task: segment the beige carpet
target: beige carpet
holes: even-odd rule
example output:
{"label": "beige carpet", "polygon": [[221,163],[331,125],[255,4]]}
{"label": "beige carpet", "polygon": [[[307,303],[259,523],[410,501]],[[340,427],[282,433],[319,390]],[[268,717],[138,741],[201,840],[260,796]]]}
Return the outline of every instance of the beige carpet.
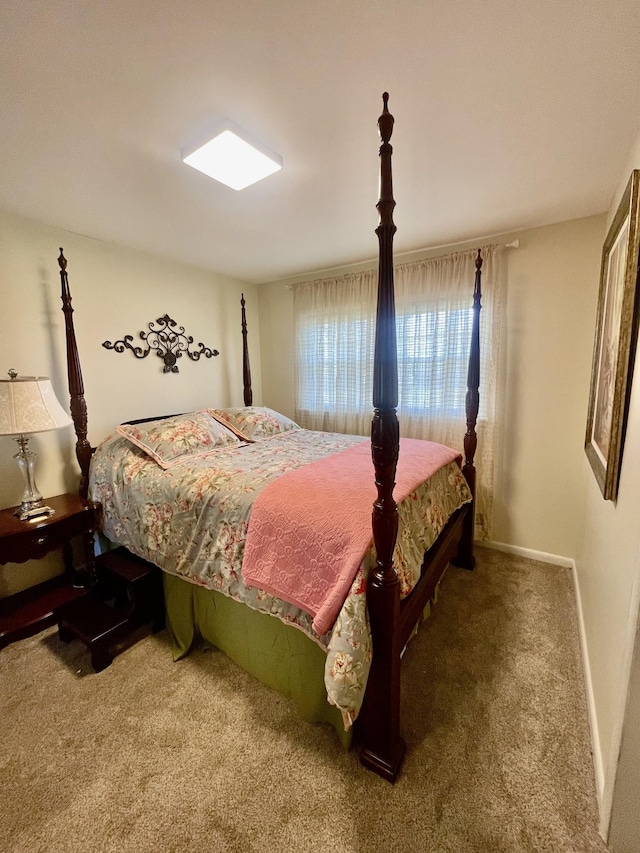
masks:
{"label": "beige carpet", "polygon": [[403,665],[403,727],[409,749],[403,775],[393,787],[361,768],[355,754],[343,752],[331,728],[301,723],[286,700],[245,674],[218,652],[197,652],[173,664],[165,633],[144,638],[118,656],[111,667],[96,675],[81,644],[62,645],[53,629],[0,651],[0,848],[4,853],[241,851],[331,851],[347,853],[401,851],[554,851],[606,851],[596,831],[597,813],[573,592],[569,571],[480,548],[475,573],[450,568],[432,616],[408,648]]}

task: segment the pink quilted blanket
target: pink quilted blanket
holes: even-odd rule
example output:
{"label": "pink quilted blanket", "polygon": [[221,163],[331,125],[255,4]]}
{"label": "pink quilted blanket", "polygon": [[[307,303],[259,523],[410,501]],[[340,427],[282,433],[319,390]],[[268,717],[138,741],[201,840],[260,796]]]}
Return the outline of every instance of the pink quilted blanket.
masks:
{"label": "pink quilted blanket", "polygon": [[[326,634],[334,624],[361,562],[372,541],[372,505],[377,495],[370,443],[364,442],[281,476],[259,494],[252,507],[242,567],[244,585],[257,587],[301,608],[313,616],[313,628],[320,635]],[[444,465],[460,456],[456,450],[431,442],[401,438],[394,497],[398,503]]]}

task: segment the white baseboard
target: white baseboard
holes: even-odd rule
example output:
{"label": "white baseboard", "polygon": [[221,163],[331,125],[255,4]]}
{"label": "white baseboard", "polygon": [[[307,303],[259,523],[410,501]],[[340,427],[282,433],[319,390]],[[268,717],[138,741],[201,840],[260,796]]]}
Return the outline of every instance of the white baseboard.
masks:
{"label": "white baseboard", "polygon": [[480,540],[477,544],[499,551],[543,562],[568,568],[575,568],[575,564],[574,559],[549,553],[489,540]]}
{"label": "white baseboard", "polygon": [[[589,722],[597,798],[600,816],[603,817],[603,806],[605,779],[603,759],[597,724],[597,718],[591,673],[590,663],[582,605],[578,575],[574,564],[572,571],[576,601],[581,651],[582,657]],[[600,831],[605,839],[606,833],[601,824]]]}
{"label": "white baseboard", "polygon": [[[581,653],[585,683],[586,696],[594,769],[597,799],[601,817],[607,819],[603,813],[605,777],[602,752],[598,732],[597,719],[584,620],[578,576],[574,559],[548,553],[492,541],[481,541],[477,544],[496,550],[571,569],[576,603]],[[604,838],[606,830],[601,823],[600,831]]]}

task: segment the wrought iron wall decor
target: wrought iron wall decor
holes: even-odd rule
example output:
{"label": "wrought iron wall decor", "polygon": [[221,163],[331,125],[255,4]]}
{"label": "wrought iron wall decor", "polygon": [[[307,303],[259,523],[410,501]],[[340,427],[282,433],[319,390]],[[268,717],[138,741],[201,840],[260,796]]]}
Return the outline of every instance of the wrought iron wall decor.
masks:
{"label": "wrought iron wall decor", "polygon": [[146,349],[132,344],[133,335],[125,335],[123,339],[114,342],[104,341],[102,346],[120,353],[128,349],[139,359],[145,359],[152,350],[164,361],[163,372],[179,373],[177,361],[184,353],[193,361],[198,361],[202,355],[208,358],[219,355],[219,350],[207,347],[201,342],[196,345],[200,348],[192,351],[190,347],[193,342],[193,337],[186,335],[184,326],[177,326],[177,322],[165,314],[148,324],[149,331],[140,331],[139,336],[146,344]]}

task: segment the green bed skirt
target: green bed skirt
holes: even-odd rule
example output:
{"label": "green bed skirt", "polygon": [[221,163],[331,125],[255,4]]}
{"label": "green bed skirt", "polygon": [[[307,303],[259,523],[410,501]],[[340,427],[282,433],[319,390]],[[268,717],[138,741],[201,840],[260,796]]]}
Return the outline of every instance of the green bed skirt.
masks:
{"label": "green bed skirt", "polygon": [[300,716],[310,722],[326,722],[333,725],[345,749],[350,746],[352,730],[345,732],[339,710],[328,703],[324,681],[324,668],[326,656],[323,650],[299,630],[269,615],[254,610],[216,591],[203,588],[163,572],[163,577],[167,625],[172,639],[174,660],[181,658],[197,643],[214,646],[222,651],[244,670],[268,686],[293,700]]}

